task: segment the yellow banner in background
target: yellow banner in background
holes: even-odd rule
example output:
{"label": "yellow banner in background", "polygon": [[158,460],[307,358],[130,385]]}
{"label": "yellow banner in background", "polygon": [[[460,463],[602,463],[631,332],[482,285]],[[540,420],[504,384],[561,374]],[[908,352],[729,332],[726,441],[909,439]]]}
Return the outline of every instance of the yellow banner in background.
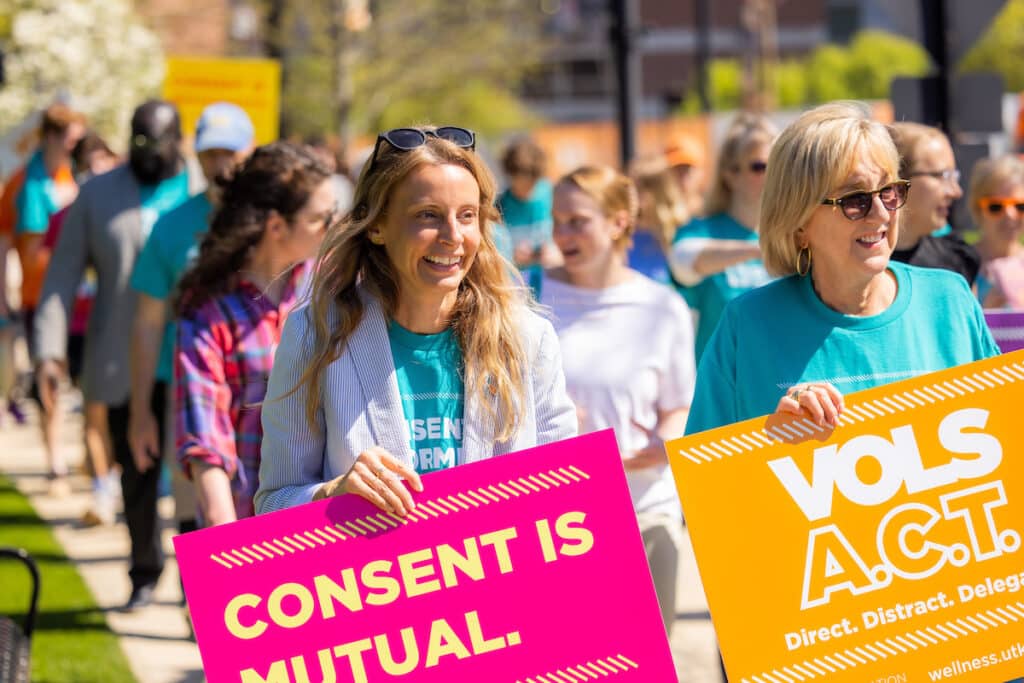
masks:
{"label": "yellow banner in background", "polygon": [[797,416],[759,418],[669,442],[668,452],[729,679],[738,683],[870,683],[875,681],[991,683],[1024,677],[1024,552],[1021,547],[1024,504],[1024,351],[848,395],[840,424],[833,432]]}
{"label": "yellow banner in background", "polygon": [[224,101],[236,104],[248,113],[254,124],[256,144],[266,144],[279,138],[281,71],[280,65],[276,60],[186,57],[168,57],[166,61],[166,75],[163,87],[163,97],[179,107],[185,137],[193,138],[197,121],[203,108],[211,103]]}

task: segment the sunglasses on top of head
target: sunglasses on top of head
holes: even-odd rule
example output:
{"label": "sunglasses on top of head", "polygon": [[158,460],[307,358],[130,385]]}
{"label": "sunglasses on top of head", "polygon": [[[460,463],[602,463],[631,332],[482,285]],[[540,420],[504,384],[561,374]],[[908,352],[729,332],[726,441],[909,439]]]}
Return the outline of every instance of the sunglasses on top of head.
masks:
{"label": "sunglasses on top of head", "polygon": [[475,132],[464,128],[453,126],[444,126],[434,129],[398,128],[383,132],[378,135],[369,163],[369,168],[373,169],[382,141],[386,141],[393,148],[402,151],[410,151],[426,144],[428,138],[432,137],[446,140],[461,148],[475,150]]}
{"label": "sunglasses on top of head", "polygon": [[1018,217],[1024,216],[1024,198],[993,197],[984,197],[978,201],[978,205],[982,210],[990,215],[995,216],[1005,213],[1012,205]]}
{"label": "sunglasses on top of head", "polygon": [[911,182],[906,180],[899,180],[872,191],[857,191],[849,193],[837,198],[827,198],[821,201],[822,205],[839,206],[845,217],[850,220],[860,220],[864,218],[870,213],[873,202],[874,196],[878,195],[885,209],[889,211],[895,210],[903,206],[907,199]]}

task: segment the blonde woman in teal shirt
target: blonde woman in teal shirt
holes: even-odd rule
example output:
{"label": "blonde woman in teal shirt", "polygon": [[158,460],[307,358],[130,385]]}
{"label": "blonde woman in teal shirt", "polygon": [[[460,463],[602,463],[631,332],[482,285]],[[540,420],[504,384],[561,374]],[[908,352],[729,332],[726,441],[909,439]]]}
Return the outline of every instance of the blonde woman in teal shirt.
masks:
{"label": "blonde woman in teal shirt", "polygon": [[807,112],[783,132],[771,151],[762,202],[760,243],[768,271],[782,279],[737,298],[728,305],[700,363],[687,433],[694,433],[774,412],[805,414],[820,425],[835,425],[843,409],[843,394],[979,360],[999,353],[964,278],[946,270],[916,268],[889,260],[898,240],[899,210],[906,201],[911,183],[899,177],[899,157],[885,126],[871,119],[865,107],[854,103],[832,103]]}

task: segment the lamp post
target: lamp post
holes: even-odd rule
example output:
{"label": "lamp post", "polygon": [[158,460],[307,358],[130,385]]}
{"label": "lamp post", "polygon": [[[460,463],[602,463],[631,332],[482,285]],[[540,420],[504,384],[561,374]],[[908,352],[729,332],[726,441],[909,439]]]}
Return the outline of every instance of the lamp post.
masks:
{"label": "lamp post", "polygon": [[640,57],[637,50],[636,39],[639,24],[636,0],[610,0],[612,24],[610,30],[614,56],[617,87],[617,111],[619,127],[620,157],[622,168],[626,169],[635,156],[636,107],[642,95],[640,85]]}

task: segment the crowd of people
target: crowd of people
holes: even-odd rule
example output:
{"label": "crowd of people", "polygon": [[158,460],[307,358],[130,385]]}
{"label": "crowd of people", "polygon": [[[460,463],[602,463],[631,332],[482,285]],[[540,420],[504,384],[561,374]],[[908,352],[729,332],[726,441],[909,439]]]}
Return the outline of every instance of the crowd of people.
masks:
{"label": "crowd of people", "polygon": [[154,99],[135,109],[126,159],[120,160],[80,114],[61,104],[43,112],[39,148],[7,182],[0,200],[0,249],[16,253],[23,275],[19,297],[0,290],[0,387],[15,412],[20,401],[10,369],[14,322],[22,321],[33,363],[32,396],[38,399],[52,495],[66,494],[68,467],[56,434],[61,427],[59,389],[70,380],[82,389],[86,461],[96,492],[87,522],[107,525],[121,505],[131,537],[129,610],[148,605],[164,564],[156,502],[164,480],[174,494],[179,532],[340,495],[357,495],[399,516],[413,508],[425,474],[601,429],[614,428],[666,628],[672,629],[684,522],[663,441],[772,412],[803,413],[823,425],[837,423],[847,393],[998,354],[981,307],[1024,307],[1024,162],[1010,156],[983,160],[972,171],[966,197],[974,221],[972,245],[948,225],[952,205],[964,196],[951,144],[941,131],[916,123],[881,124],[857,103],[831,103],[806,112],[781,131],[762,115],[742,114],[726,129],[705,187],[705,149],[683,137],[626,173],[601,165],[583,166],[549,181],[545,151],[529,138],[512,139],[501,158],[504,191],[478,151],[474,132],[455,126],[402,128],[382,132],[352,186],[340,185],[335,161],[315,147],[283,141],[255,147],[252,122],[239,106],[218,102],[204,109],[194,135],[194,156],[183,154],[180,116],[172,104]]}

